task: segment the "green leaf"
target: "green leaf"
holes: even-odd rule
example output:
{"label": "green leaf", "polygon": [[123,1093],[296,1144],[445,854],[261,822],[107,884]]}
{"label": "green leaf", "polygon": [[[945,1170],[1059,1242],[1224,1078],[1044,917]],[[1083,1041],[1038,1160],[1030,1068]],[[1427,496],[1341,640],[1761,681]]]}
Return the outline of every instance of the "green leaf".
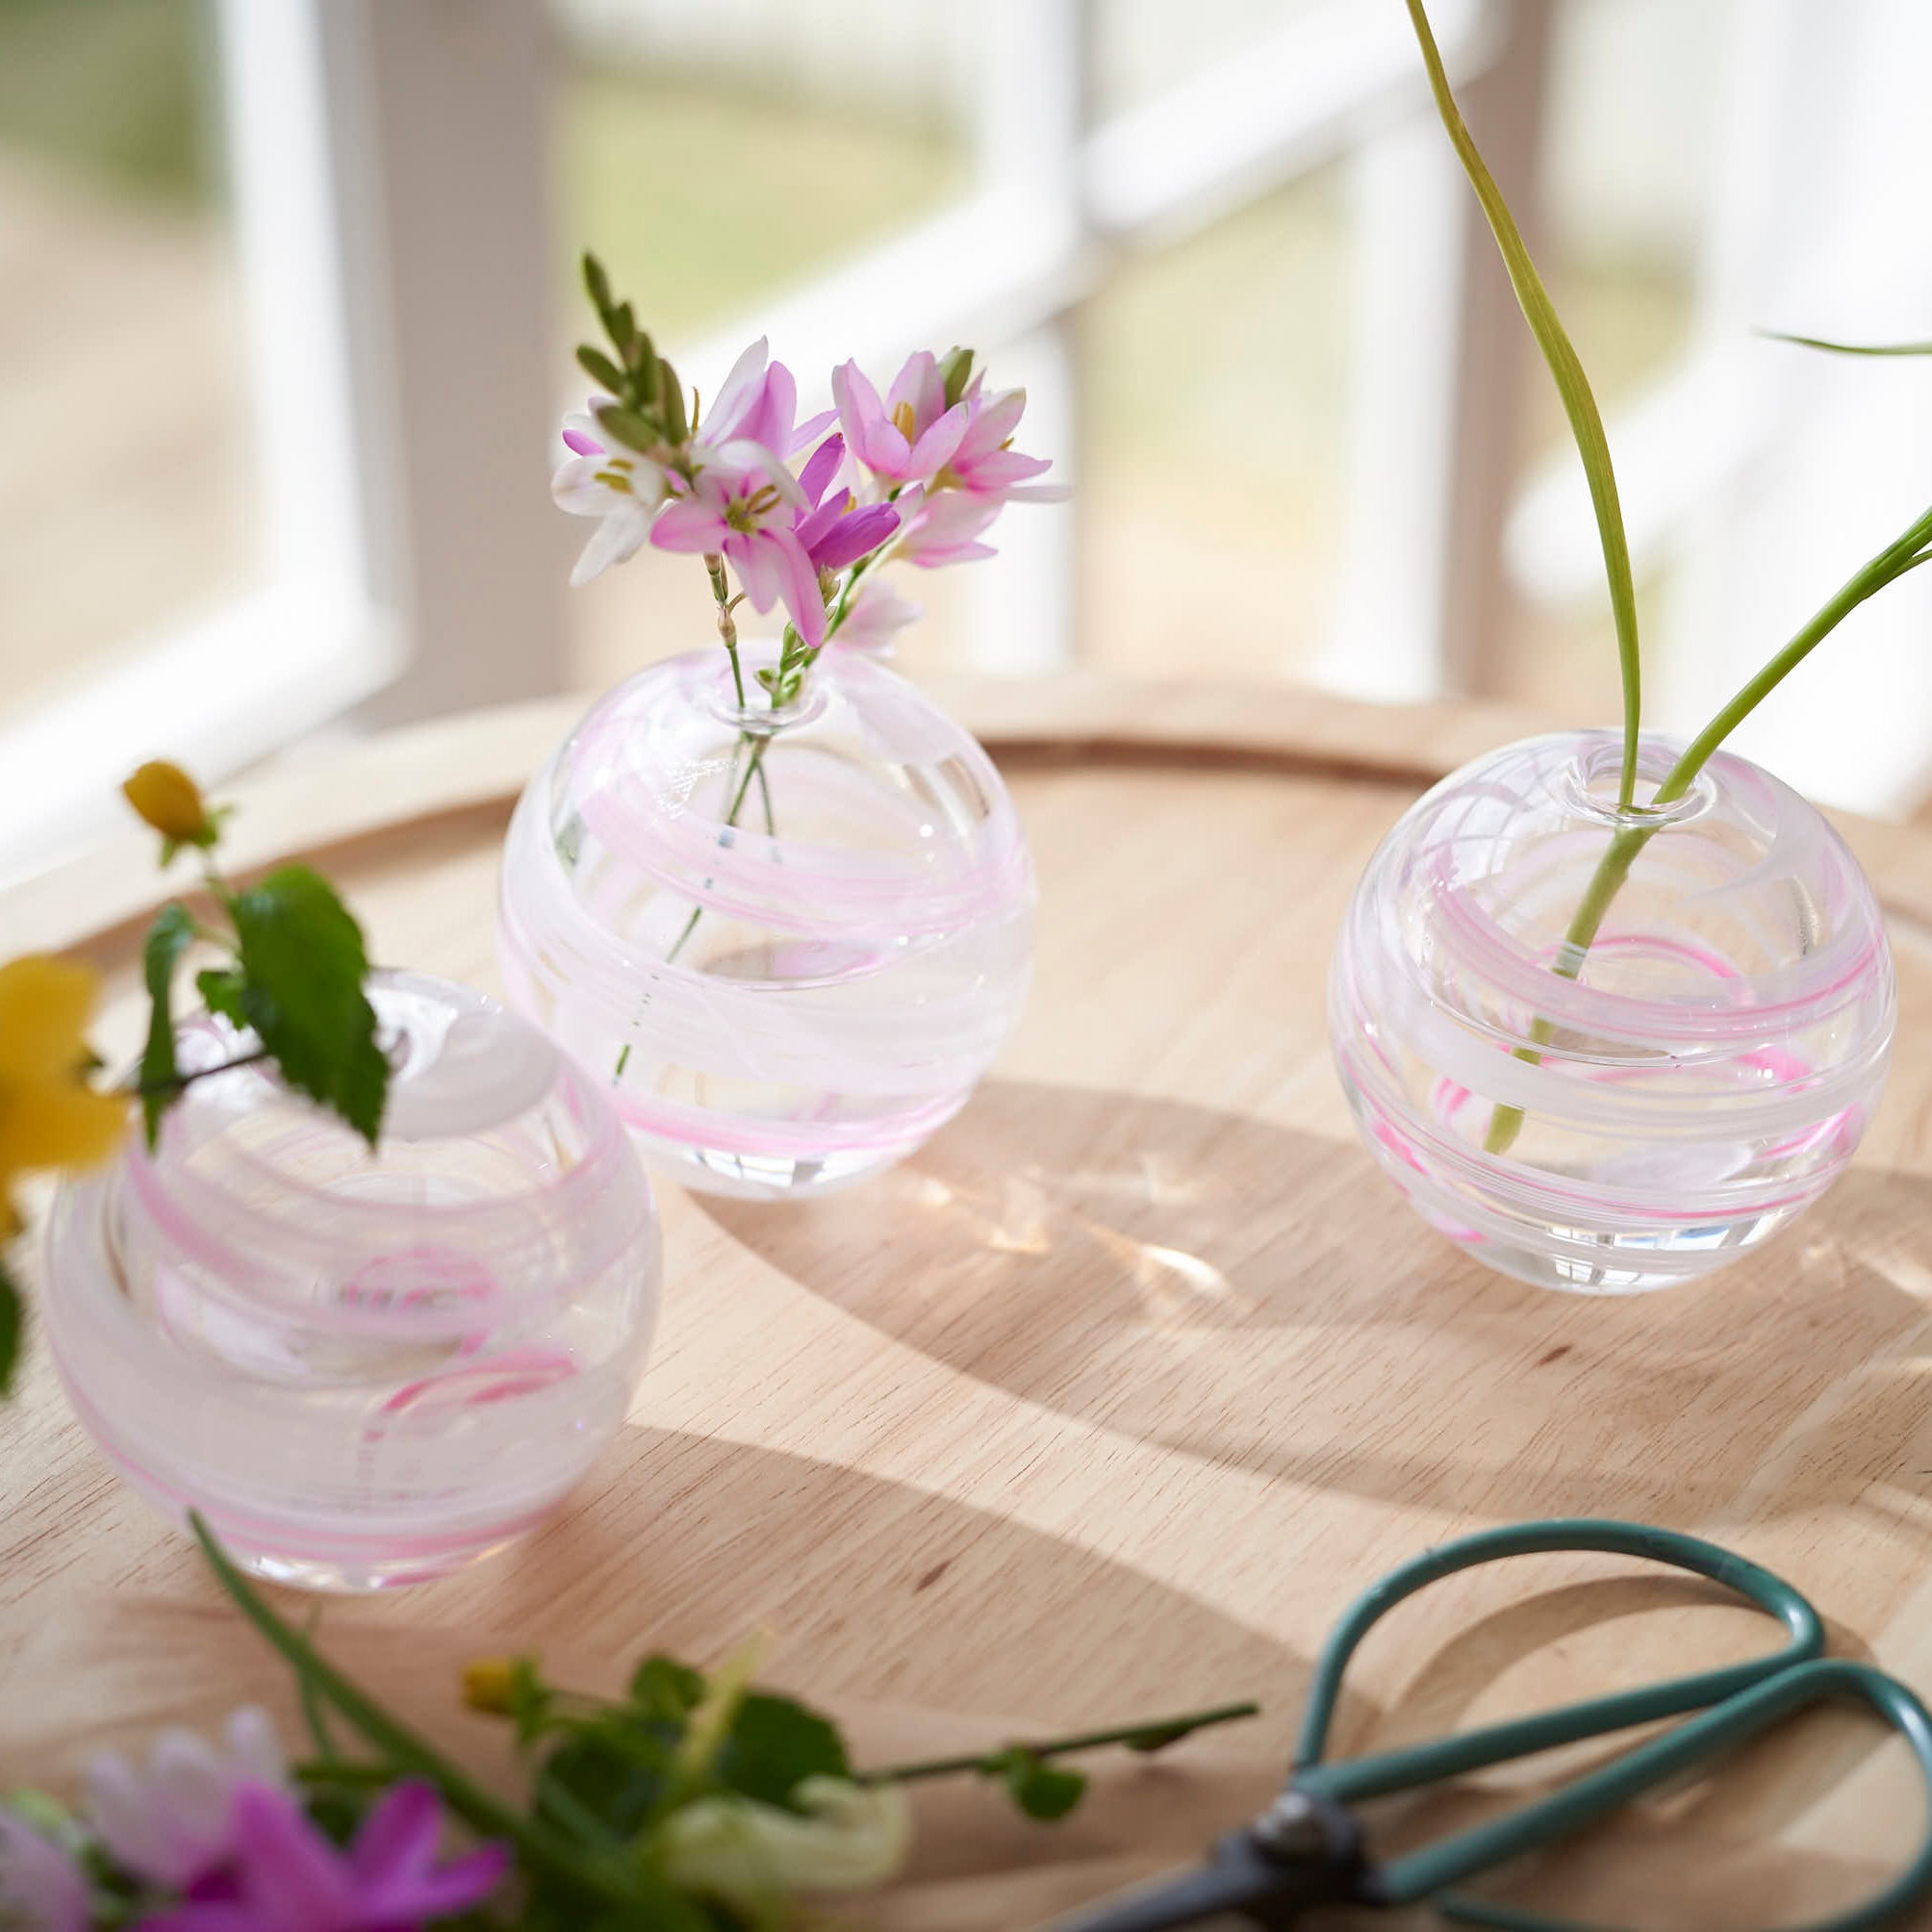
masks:
{"label": "green leaf", "polygon": [[667,1789],[679,1730],[672,1726],[646,1726],[621,1708],[573,1725],[570,1735],[544,1761],[533,1783],[533,1800],[547,1815],[555,1816],[547,1794],[556,1787],[622,1837],[633,1836],[649,1819]]}
{"label": "green leaf", "polygon": [[612,338],[627,365],[631,364],[635,355],[638,336],[634,316],[630,304],[626,301],[616,308],[606,318]]}
{"label": "green leaf", "polygon": [[589,344],[580,344],[576,351],[576,358],[581,368],[605,389],[620,397],[625,394],[626,386],[623,374],[614,363],[599,350]]}
{"label": "green leaf", "polygon": [[391,1069],[376,1038],[377,1019],[363,988],[369,968],[360,928],[326,880],[305,865],[279,866],[230,904],[239,941],[242,1013],[290,1085],[336,1112],[372,1146],[378,1136]]}
{"label": "green leaf", "polygon": [[852,1768],[840,1732],[826,1717],[795,1700],[765,1692],[750,1692],[744,1697],[717,1762],[718,1778],[731,1791],[775,1805],[787,1805],[801,1781],[813,1776],[848,1778]]}
{"label": "green leaf", "polygon": [[611,290],[604,269],[593,253],[586,251],[581,259],[586,289],[594,305],[601,318],[607,316],[612,307]]}
{"label": "green leaf", "polygon": [[1456,104],[1421,0],[1407,0],[1438,114],[1482,205],[1520,305],[1556,383],[1586,473],[1597,522],[1616,632],[1623,697],[1623,763],[1618,802],[1626,807],[1633,801],[1640,708],[1640,672],[1636,603],[1626,533],[1606,433],[1588,379],[1502,194],[1478,151]]}
{"label": "green leaf", "polygon": [[689,433],[682,389],[673,364],[660,360],[656,368],[660,386],[659,406],[665,421],[668,440],[674,444],[681,444]]}
{"label": "green leaf", "polygon": [[10,1393],[18,1359],[24,1325],[24,1298],[4,1263],[0,1260],[0,1397]]}
{"label": "green leaf", "polygon": [[630,1702],[645,1720],[679,1724],[701,1701],[705,1683],[701,1673],[662,1653],[646,1656],[633,1672],[629,1688]]}
{"label": "green leaf", "polygon": [[1038,1821],[1054,1821],[1067,1815],[1080,1803],[1088,1783],[1083,1773],[1051,1765],[1025,1747],[1014,1746],[984,1761],[984,1774],[1002,1779],[1017,1807],[1028,1817]]}
{"label": "green leaf", "polygon": [[243,1011],[242,1000],[244,981],[241,970],[234,968],[210,968],[197,973],[195,982],[208,1012],[226,1019],[236,1027],[245,1029],[248,1024]]}
{"label": "green leaf", "polygon": [[597,410],[597,421],[619,441],[639,453],[648,453],[663,439],[660,431],[636,412],[620,405],[603,405]]}
{"label": "green leaf", "polygon": [[1773,330],[1759,330],[1759,334],[1768,339],[1837,354],[1872,357],[1907,357],[1932,355],[1932,341],[1884,344],[1857,344]]}
{"label": "green leaf", "polygon": [[140,1067],[139,1081],[146,1142],[151,1151],[157,1143],[162,1117],[179,1096],[172,1004],[173,978],[180,956],[194,936],[194,922],[184,904],[174,902],[163,907],[147,932],[142,953],[143,980],[151,1003],[149,1027]]}

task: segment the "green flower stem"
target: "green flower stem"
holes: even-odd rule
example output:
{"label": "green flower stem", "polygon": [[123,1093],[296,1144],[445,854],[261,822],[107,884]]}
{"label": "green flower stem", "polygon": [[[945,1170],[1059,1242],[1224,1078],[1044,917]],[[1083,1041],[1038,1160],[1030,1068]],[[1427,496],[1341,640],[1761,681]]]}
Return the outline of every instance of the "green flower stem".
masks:
{"label": "green flower stem", "polygon": [[738,649],[737,634],[724,559],[720,553],[705,553],[703,558],[717,607],[717,625],[721,639],[729,658],[738,707],[744,709],[747,701]]}
{"label": "green flower stem", "polygon": [[1487,168],[1458,109],[1421,0],[1406,0],[1439,116],[1481,204],[1526,320],[1546,362],[1565,412],[1586,475],[1599,534],[1615,627],[1623,702],[1623,747],[1617,804],[1627,810],[1634,804],[1640,718],[1640,667],[1635,593],[1625,527],[1607,436],[1588,378],[1501,191]]}
{"label": "green flower stem", "polygon": [[163,1094],[179,1094],[199,1080],[268,1061],[272,1057],[266,1049],[257,1049],[207,1067],[176,1073],[165,1080],[155,1082],[135,1082],[125,1090],[136,1097]]}
{"label": "green flower stem", "polygon": [[[1651,805],[1662,806],[1682,799],[1722,743],[1850,612],[1897,578],[1932,559],[1932,510],[1928,510],[1891,545],[1871,559],[1840,589],[1763,669],[1735,694],[1680,755],[1659,787]],[[1575,981],[1610,906],[1627,879],[1635,859],[1665,822],[1628,824],[1614,833],[1568,927],[1553,974]],[[1485,1137],[1485,1152],[1494,1155],[1510,1151],[1525,1120],[1522,1108],[1497,1107]],[[1537,1065],[1553,1030],[1553,1022],[1538,1015],[1531,1028],[1531,1044],[1513,1050],[1515,1057]]]}
{"label": "green flower stem", "polygon": [[[1164,1748],[1197,1730],[1258,1716],[1259,1706],[1251,1701],[1219,1706],[1183,1716],[1069,1736],[1053,1741],[1020,1745],[1034,1758],[1043,1760],[1112,1745],[1126,1745],[1147,1753]],[[994,1751],[915,1762],[859,1774],[861,1782],[869,1784],[902,1783],[1000,1768],[997,1762],[1012,1745]]]}
{"label": "green flower stem", "polygon": [[436,1785],[450,1807],[479,1833],[512,1841],[526,1864],[613,1903],[635,1903],[639,1894],[626,1870],[608,1860],[603,1846],[580,1846],[496,1797],[394,1716],[335,1667],[267,1604],[232,1562],[198,1512],[190,1511],[188,1522],[218,1582],[243,1614],[294,1669],[300,1681],[335,1707],[369,1742],[385,1753],[393,1768],[420,1775]]}
{"label": "green flower stem", "polygon": [[[720,837],[736,828],[752,783],[758,786],[767,836],[776,837],[775,811],[764,758],[770,736],[741,732],[733,756],[734,773],[738,752],[750,744],[750,759],[728,805]],[[747,701],[722,557],[706,553],[705,561],[718,605],[719,630],[729,655],[738,707],[743,712]],[[806,671],[816,660],[820,650],[807,650],[795,625],[788,623],[784,629],[778,672],[768,693],[770,710],[780,709],[782,675],[794,670]],[[828,616],[825,642],[828,642],[846,617],[856,585],[884,553],[882,549],[857,562],[842,581],[837,601]],[[702,919],[703,907],[694,909],[665,959],[674,963]]]}
{"label": "green flower stem", "polygon": [[292,1767],[294,1777],[303,1784],[350,1789],[381,1789],[394,1781],[394,1769],[384,1764],[348,1761],[336,1758],[302,1760]]}

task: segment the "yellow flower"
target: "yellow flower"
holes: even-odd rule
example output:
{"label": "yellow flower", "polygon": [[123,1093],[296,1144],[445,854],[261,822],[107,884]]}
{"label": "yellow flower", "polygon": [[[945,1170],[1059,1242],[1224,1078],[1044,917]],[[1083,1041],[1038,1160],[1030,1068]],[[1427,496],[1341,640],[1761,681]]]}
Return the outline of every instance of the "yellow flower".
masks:
{"label": "yellow flower", "polygon": [[510,1659],[502,1657],[475,1659],[464,1666],[461,1679],[463,1703],[471,1710],[498,1716],[510,1714],[515,1666]]}
{"label": "yellow flower", "polygon": [[670,1814],[655,1834],[667,1876],[681,1889],[717,1900],[759,1922],[775,1922],[786,1898],[796,1894],[857,1891],[884,1884],[902,1869],[911,1842],[910,1815],[902,1791],[896,1785],[864,1786],[835,1777],[806,1777],[792,1794],[798,1813],[738,1795],[704,1796]]}
{"label": "yellow flower", "polygon": [[193,779],[179,767],[167,761],[151,761],[139,767],[120,788],[132,807],[144,822],[173,843],[204,845],[212,842],[215,826],[205,801]]}
{"label": "yellow flower", "polygon": [[0,968],[0,1235],[17,1232],[19,1222],[8,1197],[13,1180],[29,1169],[85,1167],[108,1156],[125,1124],[126,1097],[93,1091],[86,1083],[89,1054],[82,1034],[96,999],[96,976],[82,964],[44,955],[26,955]]}

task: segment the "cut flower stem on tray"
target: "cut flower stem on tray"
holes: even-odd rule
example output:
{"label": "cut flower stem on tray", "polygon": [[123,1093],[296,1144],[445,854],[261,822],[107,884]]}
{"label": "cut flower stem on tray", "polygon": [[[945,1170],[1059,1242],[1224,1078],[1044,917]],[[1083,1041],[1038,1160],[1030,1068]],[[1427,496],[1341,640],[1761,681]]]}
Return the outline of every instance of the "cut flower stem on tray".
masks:
{"label": "cut flower stem on tray", "polygon": [[[1201,1730],[1256,1715],[1249,1702],[870,1771],[853,1767],[840,1730],[824,1715],[754,1683],[763,1642],[746,1642],[707,1672],[656,1653],[638,1663],[622,1698],[596,1697],[548,1683],[532,1657],[478,1659],[461,1674],[462,1701],[511,1725],[524,1795],[517,1800],[479,1780],[341,1669],[240,1571],[202,1516],[189,1522],[220,1589],[294,1672],[312,1754],[289,1764],[264,1714],[244,1709],[229,1720],[225,1748],[175,1731],[158,1741],[146,1773],[109,1753],[95,1758],[82,1814],[39,1793],[0,1800],[0,1906],[62,1932],[114,1926],[159,1932],[363,1932],[436,1923],[557,1932],[650,1926],[654,1932],[782,1932],[813,1895],[874,1889],[898,1875],[912,1842],[907,1784],[963,1775],[997,1784],[1028,1818],[1046,1824],[1080,1802],[1086,1778],[1058,1760],[1109,1746],[1156,1753]],[[475,1843],[446,1851],[445,1816]]]}
{"label": "cut flower stem on tray", "polygon": [[[1560,978],[1578,979],[1608,914],[1642,850],[1666,823],[1656,810],[1682,799],[1731,734],[1854,609],[1890,584],[1932,558],[1932,507],[1862,566],[1723,706],[1688,745],[1647,800],[1637,797],[1641,703],[1640,658],[1628,546],[1609,443],[1587,376],[1505,201],[1457,107],[1422,0],[1406,0],[1440,118],[1483,208],[1521,308],[1556,384],[1585,470],[1599,534],[1616,633],[1623,699],[1622,749],[1616,801],[1620,821],[1570,922],[1551,971]],[[1521,1108],[1505,1106],[1491,1113],[1484,1144],[1489,1154],[1507,1154],[1525,1120]],[[1886,356],[1932,352],[1932,343],[1861,346],[1792,335],[1783,339],[1840,353]],[[1531,1027],[1532,1045],[1514,1048],[1516,1057],[1535,1063],[1555,1030],[1551,1020],[1538,1016]]]}

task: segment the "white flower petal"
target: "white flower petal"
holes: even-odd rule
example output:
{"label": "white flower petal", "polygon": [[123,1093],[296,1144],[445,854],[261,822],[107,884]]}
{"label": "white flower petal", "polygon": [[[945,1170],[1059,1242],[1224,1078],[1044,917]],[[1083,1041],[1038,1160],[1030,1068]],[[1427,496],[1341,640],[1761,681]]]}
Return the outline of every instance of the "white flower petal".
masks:
{"label": "white flower petal", "polygon": [[135,1874],[165,1884],[180,1883],[178,1865],[167,1831],[154,1816],[144,1783],[126,1761],[114,1753],[100,1753],[89,1761],[84,1773],[89,1813],[97,1836],[119,1865]]}
{"label": "white flower petal", "polygon": [[230,1716],[226,1733],[230,1762],[236,1778],[290,1791],[291,1785],[287,1761],[269,1716],[260,1706],[248,1705],[238,1708]]}
{"label": "white flower petal", "polygon": [[649,514],[633,501],[618,498],[582,551],[569,580],[574,588],[583,586],[609,566],[628,560],[642,547],[649,531]]}

